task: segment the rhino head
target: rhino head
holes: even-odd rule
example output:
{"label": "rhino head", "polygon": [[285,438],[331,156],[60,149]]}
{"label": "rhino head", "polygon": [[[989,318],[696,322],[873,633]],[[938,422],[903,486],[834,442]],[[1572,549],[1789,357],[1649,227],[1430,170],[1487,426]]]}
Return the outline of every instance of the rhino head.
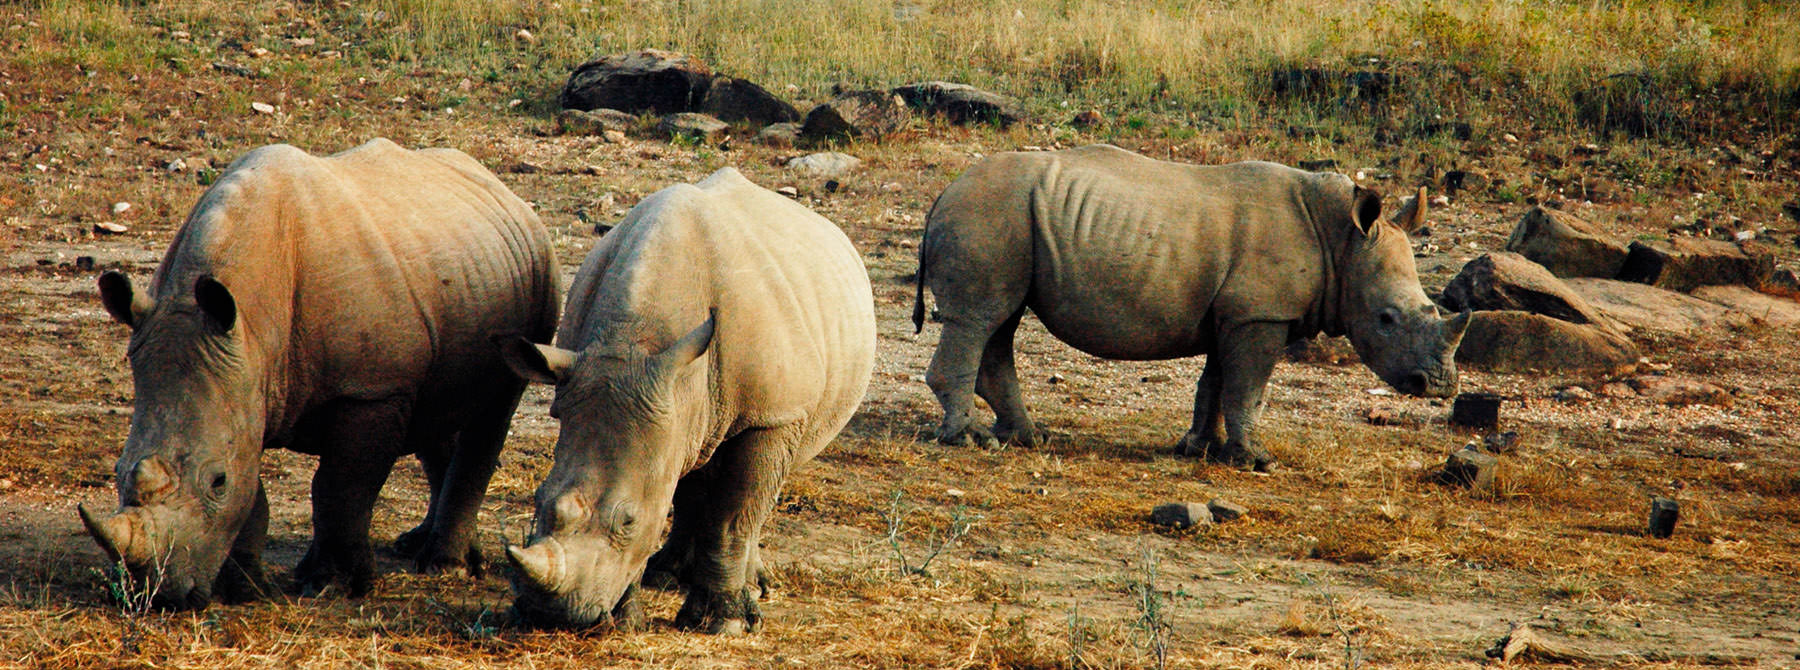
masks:
{"label": "rhino head", "polygon": [[557,385],[550,414],[561,422],[552,469],[536,492],[535,527],[527,543],[506,548],[514,568],[515,616],[532,625],[547,627],[585,627],[605,620],[632,626],[632,596],[651,556],[660,546],[679,478],[693,465],[710,396],[705,364],[696,363],[710,347],[714,322],[710,318],[657,354],[634,341],[596,343],[579,352],[535,344],[521,337],[501,342],[502,356],[515,371],[527,380]]}
{"label": "rhino head", "polygon": [[197,278],[192,292],[171,296],[163,305],[134,292],[127,276],[110,270],[99,278],[100,294],[111,316],[132,328],[128,356],[133,373],[134,405],[128,436],[115,470],[120,509],[110,514],[93,513],[84,506],[78,510],[88,531],[113,561],[124,566],[135,584],[152,591],[153,603],[163,608],[198,609],[210,604],[214,585],[232,545],[253,510],[259,494],[258,463],[266,415],[259,383],[245,352],[244,329],[238,326],[236,302],[224,285],[210,275]]}
{"label": "rhino head", "polygon": [[1352,190],[1352,226],[1345,259],[1341,264],[1342,297],[1341,312],[1347,334],[1362,361],[1385,382],[1404,393],[1432,397],[1453,396],[1459,387],[1454,355],[1470,320],[1466,312],[1446,320],[1421,288],[1407,233],[1423,227],[1426,203],[1424,190],[1404,205],[1395,223],[1381,220],[1380,194],[1357,186]]}

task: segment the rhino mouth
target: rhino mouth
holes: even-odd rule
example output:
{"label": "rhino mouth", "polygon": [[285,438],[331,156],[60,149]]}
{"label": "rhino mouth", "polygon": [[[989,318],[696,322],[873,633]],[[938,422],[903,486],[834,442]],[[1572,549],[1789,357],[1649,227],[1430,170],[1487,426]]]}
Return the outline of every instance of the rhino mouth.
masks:
{"label": "rhino mouth", "polygon": [[1453,371],[1420,369],[1409,373],[1395,385],[1398,390],[1409,395],[1425,397],[1449,397],[1456,394],[1458,386],[1458,377]]}

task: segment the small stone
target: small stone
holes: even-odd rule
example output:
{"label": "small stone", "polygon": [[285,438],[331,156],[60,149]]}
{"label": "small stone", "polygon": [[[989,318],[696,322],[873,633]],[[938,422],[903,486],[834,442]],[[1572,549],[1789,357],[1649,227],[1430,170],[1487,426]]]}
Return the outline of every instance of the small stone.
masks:
{"label": "small stone", "polygon": [[1163,383],[1168,382],[1172,379],[1169,375],[1163,374],[1154,374],[1152,375],[1147,375],[1140,378],[1140,383]]}
{"label": "small stone", "polygon": [[1508,453],[1514,450],[1519,442],[1520,436],[1516,431],[1506,431],[1484,435],[1481,445],[1487,452],[1495,454]]}
{"label": "small stone", "polygon": [[704,142],[715,143],[723,139],[730,125],[709,115],[689,112],[683,112],[664,116],[658,124],[658,132],[670,136],[682,136],[697,139]]}
{"label": "small stone", "polygon": [[164,169],[170,172],[179,172],[187,170],[187,165],[184,159],[180,158],[176,158],[165,164]]}
{"label": "small stone", "polygon": [[1475,489],[1484,489],[1492,486],[1497,460],[1494,456],[1477,450],[1465,448],[1453,452],[1446,461],[1441,478],[1443,483]]}
{"label": "small stone", "polygon": [[603,130],[601,136],[606,142],[616,144],[624,144],[627,140],[626,136],[621,130]]}
{"label": "small stone", "polygon": [[797,188],[790,186],[783,186],[774,190],[780,194],[790,198],[797,198],[799,194]]}
{"label": "small stone", "polygon": [[1679,506],[1676,500],[1662,497],[1652,497],[1647,532],[1649,536],[1656,538],[1668,538],[1672,536],[1679,517]]}
{"label": "small stone", "polygon": [[503,166],[502,171],[515,174],[535,174],[542,171],[541,167],[532,163],[524,161],[519,161]]}
{"label": "small stone", "polygon": [[300,37],[289,40],[290,44],[296,47],[310,47],[315,45],[317,41],[313,38],[307,37]]}
{"label": "small stone", "polygon": [[272,105],[261,102],[251,102],[251,108],[256,112],[264,114],[273,114],[277,109]]}
{"label": "small stone", "polygon": [[853,156],[838,152],[821,152],[793,158],[786,163],[789,169],[811,173],[816,176],[835,179],[843,176],[854,170],[861,164],[861,160]]}
{"label": "small stone", "polygon": [[117,202],[112,205],[111,209],[114,214],[122,214],[132,208],[130,202],[122,202]]}
{"label": "small stone", "polygon": [[608,130],[625,131],[637,123],[637,117],[625,112],[609,109],[582,110],[576,109],[565,109],[559,111],[555,118],[560,133],[566,135],[599,135]]}
{"label": "small stone", "polygon": [[1505,133],[1501,136],[1503,140],[1509,143],[1517,143],[1520,141],[1518,137],[1511,133]]}
{"label": "small stone", "polygon": [[1184,529],[1196,526],[1211,526],[1214,522],[1214,517],[1208,506],[1194,502],[1179,502],[1160,505],[1153,510],[1151,516],[1152,523],[1177,529]]}
{"label": "small stone", "polygon": [[1552,394],[1552,398],[1561,402],[1570,403],[1577,403],[1593,399],[1595,394],[1580,386],[1571,386],[1559,390]]}
{"label": "small stone", "polygon": [[951,488],[946,490],[946,495],[953,498],[960,498],[966,495],[966,492],[960,489]]}
{"label": "small stone", "polygon": [[1600,396],[1611,398],[1633,398],[1638,396],[1637,392],[1629,384],[1614,381],[1602,384],[1597,391]]}
{"label": "small stone", "polygon": [[527,44],[535,44],[537,41],[537,37],[529,30],[522,28],[514,32],[514,38]]}
{"label": "small stone", "polygon": [[1215,498],[1207,503],[1207,507],[1214,520],[1219,523],[1229,522],[1242,517],[1248,513],[1247,508],[1239,504],[1220,498]]}
{"label": "small stone", "polygon": [[1660,375],[1645,375],[1629,380],[1630,387],[1640,395],[1654,402],[1672,406],[1685,406],[1699,404],[1725,406],[1732,404],[1732,396],[1728,391],[1715,385],[1695,380],[1677,378]]}
{"label": "small stone", "polygon": [[1089,129],[1097,127],[1103,124],[1105,120],[1103,115],[1096,110],[1089,109],[1078,113],[1071,119],[1070,124],[1076,128]]}
{"label": "small stone", "polygon": [[93,226],[94,232],[101,234],[123,234],[129,231],[129,227],[113,222],[96,222]]}
{"label": "small stone", "polygon": [[1065,381],[1065,378],[1059,373],[1054,373],[1047,379],[1047,383],[1052,384],[1059,384]]}
{"label": "small stone", "polygon": [[792,122],[771,124],[761,129],[753,139],[756,144],[780,148],[793,147],[798,140],[801,124]]}
{"label": "small stone", "polygon": [[76,257],[74,264],[77,270],[84,271],[92,271],[96,265],[96,259],[92,256],[84,256]]}

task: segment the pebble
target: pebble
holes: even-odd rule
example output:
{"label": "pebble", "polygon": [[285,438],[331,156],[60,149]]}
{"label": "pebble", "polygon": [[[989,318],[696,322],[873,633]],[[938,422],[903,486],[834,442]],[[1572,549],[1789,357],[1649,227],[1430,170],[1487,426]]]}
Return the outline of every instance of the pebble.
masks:
{"label": "pebble", "polygon": [[792,198],[798,198],[798,189],[792,186],[783,186],[776,189],[776,192],[782,195]]}
{"label": "pebble", "polygon": [[121,214],[127,211],[131,208],[131,203],[122,201],[121,202],[117,202],[112,205],[111,209],[114,214]]}
{"label": "pebble", "polygon": [[101,234],[122,234],[129,231],[129,227],[113,222],[96,222],[93,226],[94,232]]}
{"label": "pebble", "polygon": [[1451,453],[1444,466],[1443,475],[1443,483],[1471,488],[1487,488],[1492,485],[1497,461],[1495,457],[1477,450],[1464,448]]}
{"label": "pebble", "polygon": [[1242,517],[1248,512],[1247,508],[1236,503],[1220,498],[1215,498],[1207,503],[1207,508],[1216,522],[1223,523],[1232,521]]}
{"label": "pebble", "polygon": [[1672,536],[1679,517],[1679,506],[1676,500],[1662,497],[1653,497],[1651,501],[1647,532],[1651,537],[1660,538],[1667,538]]}
{"label": "pebble", "polygon": [[1065,381],[1065,378],[1059,373],[1054,373],[1047,378],[1047,383],[1052,384],[1059,384]]}
{"label": "pebble", "polygon": [[187,165],[184,159],[180,158],[177,158],[165,164],[165,170],[172,172],[180,172],[187,169]]}
{"label": "pebble", "polygon": [[273,114],[276,110],[274,106],[267,103],[259,102],[252,102],[251,106],[253,110],[259,113],[268,114]]}
{"label": "pebble", "polygon": [[1151,520],[1154,524],[1180,529],[1184,529],[1195,526],[1211,526],[1215,521],[1208,506],[1194,502],[1175,502],[1157,506],[1151,513]]}

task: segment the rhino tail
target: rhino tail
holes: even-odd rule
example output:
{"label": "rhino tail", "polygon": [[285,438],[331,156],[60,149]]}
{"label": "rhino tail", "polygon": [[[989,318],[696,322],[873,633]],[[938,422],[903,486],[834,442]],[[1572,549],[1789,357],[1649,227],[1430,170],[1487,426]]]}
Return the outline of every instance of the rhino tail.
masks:
{"label": "rhino tail", "polygon": [[912,321],[915,326],[915,335],[922,333],[923,325],[926,316],[924,298],[926,275],[929,263],[930,235],[931,226],[939,201],[944,196],[940,194],[934,201],[925,218],[919,249],[919,264],[915,275],[916,285]]}

